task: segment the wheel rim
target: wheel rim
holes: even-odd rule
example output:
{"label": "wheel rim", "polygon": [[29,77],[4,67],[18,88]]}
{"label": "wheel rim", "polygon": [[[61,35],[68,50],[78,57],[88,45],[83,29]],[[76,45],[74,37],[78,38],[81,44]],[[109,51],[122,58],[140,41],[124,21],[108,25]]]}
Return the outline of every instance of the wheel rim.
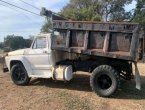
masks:
{"label": "wheel rim", "polygon": [[95,78],[95,85],[99,87],[100,89],[105,90],[109,89],[111,87],[112,83],[112,82],[111,78],[107,75],[105,74],[104,74],[100,75],[100,76]]}
{"label": "wheel rim", "polygon": [[24,81],[26,76],[25,77],[25,73],[24,70],[20,67],[19,67],[15,68],[15,70],[13,72],[13,76],[14,80],[19,81]]}

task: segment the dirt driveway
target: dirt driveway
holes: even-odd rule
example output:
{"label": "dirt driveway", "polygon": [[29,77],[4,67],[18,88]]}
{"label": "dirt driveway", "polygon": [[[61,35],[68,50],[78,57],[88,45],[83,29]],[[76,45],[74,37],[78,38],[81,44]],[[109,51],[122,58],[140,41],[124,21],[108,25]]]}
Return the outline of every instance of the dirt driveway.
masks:
{"label": "dirt driveway", "polygon": [[12,82],[8,73],[4,73],[0,72],[0,110],[145,110],[145,65],[141,64],[138,66],[140,67],[140,71],[142,74],[142,90],[140,91],[136,90],[135,87],[135,82],[133,81],[122,81],[121,88],[121,89],[118,95],[114,98],[102,98],[95,95],[92,91],[89,85],[89,75],[80,74],[76,74],[75,77],[72,82],[68,83],[58,82],[56,82],[50,79],[46,80],[42,79],[33,79],[30,84],[29,86],[22,87],[14,85]]}

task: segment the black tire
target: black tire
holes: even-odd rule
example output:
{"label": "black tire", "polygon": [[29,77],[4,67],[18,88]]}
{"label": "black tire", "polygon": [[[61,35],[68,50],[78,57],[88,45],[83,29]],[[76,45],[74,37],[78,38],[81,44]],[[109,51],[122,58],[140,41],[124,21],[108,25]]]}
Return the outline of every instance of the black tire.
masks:
{"label": "black tire", "polygon": [[31,79],[32,78],[29,78],[26,70],[22,64],[21,63],[17,63],[19,64],[14,64],[16,65],[12,66],[11,71],[11,78],[13,82],[17,85],[24,86],[24,85],[28,85]]}
{"label": "black tire", "polygon": [[100,66],[95,69],[90,77],[90,85],[93,91],[98,95],[102,97],[109,97],[116,93],[120,86],[120,78],[118,73],[115,69],[110,66],[106,65],[101,65],[103,66]]}

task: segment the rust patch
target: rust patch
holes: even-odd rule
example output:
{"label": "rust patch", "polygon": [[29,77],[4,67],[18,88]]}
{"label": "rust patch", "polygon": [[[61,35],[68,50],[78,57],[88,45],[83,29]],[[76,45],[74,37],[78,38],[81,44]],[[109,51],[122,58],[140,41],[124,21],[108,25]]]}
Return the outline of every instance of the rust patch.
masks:
{"label": "rust patch", "polygon": [[72,31],[71,35],[71,39],[70,42],[72,44],[70,44],[72,48],[73,47],[84,47],[85,33],[85,31]]}
{"label": "rust patch", "polygon": [[132,35],[121,33],[111,33],[110,37],[110,41],[109,50],[110,52],[117,51],[129,52],[131,43]]}
{"label": "rust patch", "polygon": [[88,48],[91,49],[103,49],[105,37],[106,32],[91,32],[89,38],[89,44]]}
{"label": "rust patch", "polygon": [[58,30],[59,34],[59,35],[54,36],[53,39],[53,46],[58,47],[65,47],[66,45],[66,40],[67,34],[67,30]]}

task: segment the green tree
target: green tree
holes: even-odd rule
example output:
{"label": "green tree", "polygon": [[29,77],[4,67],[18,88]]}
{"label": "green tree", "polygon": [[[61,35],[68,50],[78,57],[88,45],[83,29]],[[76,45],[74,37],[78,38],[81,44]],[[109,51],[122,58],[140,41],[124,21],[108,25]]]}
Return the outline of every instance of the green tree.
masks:
{"label": "green tree", "polygon": [[41,29],[41,32],[44,33],[48,33],[52,31],[52,24],[50,18],[46,17],[46,20],[44,24]]}
{"label": "green tree", "polygon": [[4,43],[2,42],[0,42],[0,49],[3,49],[4,47]]}
{"label": "green tree", "polygon": [[101,21],[99,20],[106,21],[121,21],[128,20],[131,14],[130,12],[126,12],[124,7],[132,2],[132,0],[70,0],[70,3],[68,4],[62,9],[61,14],[68,18],[70,17],[71,18],[77,20],[82,20]]}
{"label": "green tree", "polygon": [[98,2],[98,0],[70,0],[70,3],[65,6],[61,11],[60,13],[64,16],[68,18],[70,18],[74,20],[94,21],[100,21],[102,19],[101,16],[101,6]]}
{"label": "green tree", "polygon": [[145,17],[144,19],[145,13],[145,0],[136,0],[137,3],[135,8],[134,11],[131,21],[138,22],[142,24],[145,24]]}
{"label": "green tree", "polygon": [[[132,3],[133,0],[70,0],[70,2],[65,6],[63,8],[60,12],[60,14],[67,18],[74,20],[85,21],[110,21],[114,22],[129,21],[132,15],[132,13],[130,12],[126,12],[125,7],[126,6]],[[50,29],[52,29],[52,24],[51,26],[50,21],[47,21],[42,27],[41,32],[50,32],[49,28]],[[142,16],[144,14],[143,12]]]}
{"label": "green tree", "polygon": [[19,49],[26,48],[30,47],[32,41],[29,39],[25,39],[21,36],[9,35],[5,37],[4,40],[4,45],[5,47],[9,47],[14,50]]}
{"label": "green tree", "polygon": [[127,5],[132,3],[132,0],[102,0],[101,2],[102,6],[103,14],[105,21],[115,21],[119,22],[121,21],[128,20],[130,18],[131,14],[131,12],[126,12],[125,7]]}
{"label": "green tree", "polygon": [[25,46],[22,48],[30,48],[32,41],[31,39],[25,39]]}

